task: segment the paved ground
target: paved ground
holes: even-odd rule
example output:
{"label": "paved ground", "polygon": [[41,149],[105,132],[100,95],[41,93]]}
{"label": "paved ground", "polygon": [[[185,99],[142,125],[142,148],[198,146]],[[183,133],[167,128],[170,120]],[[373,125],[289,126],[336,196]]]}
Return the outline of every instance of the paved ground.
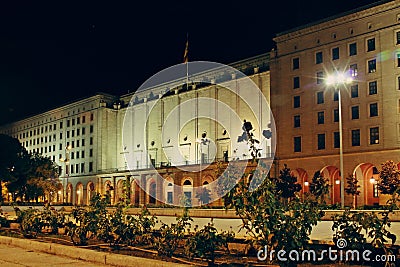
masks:
{"label": "paved ground", "polygon": [[30,250],[0,244],[0,266],[15,267],[27,266],[32,267],[55,266],[62,266],[97,267],[105,267],[106,265],[92,263],[73,259],[58,256],[44,253],[30,251]]}

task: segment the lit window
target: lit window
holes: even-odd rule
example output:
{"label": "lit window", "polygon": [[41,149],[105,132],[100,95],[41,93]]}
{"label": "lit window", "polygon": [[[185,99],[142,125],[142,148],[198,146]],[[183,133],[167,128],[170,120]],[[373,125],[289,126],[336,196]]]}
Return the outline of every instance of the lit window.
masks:
{"label": "lit window", "polygon": [[368,73],[372,73],[376,72],[376,59],[372,59],[374,60],[369,60],[368,63]]}
{"label": "lit window", "polygon": [[370,143],[371,145],[375,144],[379,144],[379,127],[372,127],[374,128],[370,128]]}
{"label": "lit window", "polygon": [[350,74],[353,78],[354,77],[358,76],[358,69],[357,64],[354,64],[350,65]]}

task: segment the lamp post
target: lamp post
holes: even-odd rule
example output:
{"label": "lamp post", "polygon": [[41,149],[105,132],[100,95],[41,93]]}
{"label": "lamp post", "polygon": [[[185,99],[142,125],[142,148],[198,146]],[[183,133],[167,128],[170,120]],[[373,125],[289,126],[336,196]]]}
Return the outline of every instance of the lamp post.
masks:
{"label": "lamp post", "polygon": [[[343,85],[349,84],[354,80],[344,73],[339,72],[335,72],[335,73],[328,75],[325,83],[329,86],[333,86],[336,91],[337,89],[338,95],[338,101],[339,131],[339,150],[340,170],[340,186],[341,204],[341,208],[344,209],[344,195],[345,191],[344,188],[345,184],[344,180],[343,153],[343,138],[342,105],[341,94],[340,87],[345,86]],[[336,183],[339,182],[337,179]]]}
{"label": "lamp post", "polygon": [[60,161],[63,162],[64,162],[65,170],[66,186],[64,187],[63,185],[64,195],[64,203],[68,202],[68,194],[67,196],[68,190],[67,186],[68,187],[69,169],[70,158],[69,155],[71,149],[72,149],[71,145],[69,145],[65,147],[65,159],[61,158]]}

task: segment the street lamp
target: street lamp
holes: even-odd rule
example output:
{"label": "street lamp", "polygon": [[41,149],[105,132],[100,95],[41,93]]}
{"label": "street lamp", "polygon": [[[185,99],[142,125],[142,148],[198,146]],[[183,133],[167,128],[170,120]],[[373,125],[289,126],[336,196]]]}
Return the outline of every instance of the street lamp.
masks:
{"label": "street lamp", "polygon": [[67,196],[68,191],[67,186],[68,188],[69,169],[69,165],[68,167],[70,161],[69,152],[72,148],[71,145],[69,145],[65,147],[65,159],[61,158],[60,161],[63,162],[64,162],[65,170],[66,186],[63,185],[63,190],[65,190],[64,197],[64,202],[65,204],[68,200],[68,194]]}
{"label": "street lamp", "polygon": [[340,88],[348,84],[352,83],[353,79],[345,73],[336,71],[336,72],[327,76],[326,81],[327,86],[333,86],[338,93],[339,127],[339,142],[340,164],[340,182],[338,179],[335,184],[340,183],[341,206],[342,210],[344,207],[344,195],[345,191],[344,188],[345,184],[344,180],[343,161],[343,139],[342,110],[341,95]]}

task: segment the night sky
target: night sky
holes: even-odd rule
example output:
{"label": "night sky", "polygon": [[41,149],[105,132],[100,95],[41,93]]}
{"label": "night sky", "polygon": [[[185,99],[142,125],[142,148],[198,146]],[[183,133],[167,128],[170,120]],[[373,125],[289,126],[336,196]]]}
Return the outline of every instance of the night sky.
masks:
{"label": "night sky", "polygon": [[12,121],[47,110],[60,105],[92,94],[99,91],[117,95],[133,91],[152,75],[165,68],[182,62],[187,32],[189,35],[189,61],[200,60],[229,63],[270,51],[273,46],[272,38],[279,32],[378,1],[354,0],[317,1],[313,0],[295,1],[163,1],[159,3],[150,0],[141,2],[135,1],[23,1],[0,1],[0,98],[3,102],[0,106],[0,124]]}

